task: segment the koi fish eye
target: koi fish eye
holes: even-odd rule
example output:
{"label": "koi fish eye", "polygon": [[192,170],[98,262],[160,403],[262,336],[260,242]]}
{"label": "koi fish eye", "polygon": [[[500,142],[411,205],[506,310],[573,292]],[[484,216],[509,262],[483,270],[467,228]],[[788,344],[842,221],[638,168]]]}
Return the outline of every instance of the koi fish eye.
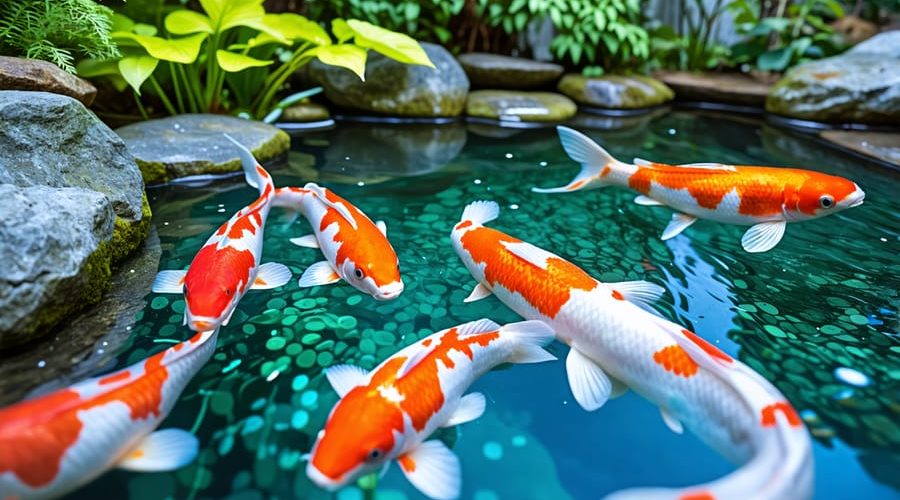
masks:
{"label": "koi fish eye", "polygon": [[233,294],[233,290],[229,288],[226,288],[224,291],[227,296],[232,296]]}
{"label": "koi fish eye", "polygon": [[354,270],[354,274],[357,279],[363,279],[365,276],[364,272],[359,268],[357,268]]}
{"label": "koi fish eye", "polygon": [[826,209],[830,208],[835,205],[834,204],[834,199],[832,196],[828,195],[824,195],[820,197],[819,202],[820,207]]}
{"label": "koi fish eye", "polygon": [[366,457],[367,461],[374,461],[382,457],[382,451],[376,448],[369,451]]}

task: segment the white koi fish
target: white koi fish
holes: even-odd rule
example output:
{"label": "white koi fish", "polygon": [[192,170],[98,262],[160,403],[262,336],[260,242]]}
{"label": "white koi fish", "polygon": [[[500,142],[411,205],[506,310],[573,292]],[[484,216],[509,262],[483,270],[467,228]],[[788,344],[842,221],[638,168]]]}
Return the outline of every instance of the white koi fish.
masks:
{"label": "white koi fish", "polygon": [[326,369],[326,376],[341,398],[332,411],[314,446],[307,468],[309,478],[323,489],[334,490],[367,473],[385,469],[395,459],[408,480],[424,494],[435,499],[456,499],[460,493],[461,482],[458,458],[439,440],[425,440],[438,429],[469,422],[481,416],[485,408],[485,397],[479,393],[464,394],[468,387],[486,372],[502,363],[533,363],[557,359],[541,347],[553,341],[553,331],[540,321],[528,321],[501,326],[489,320],[482,319],[433,334],[401,350],[368,373],[358,367],[339,365]]}
{"label": "white koi fish", "polygon": [[204,331],[227,325],[237,305],[247,290],[264,290],[282,286],[290,280],[291,272],[286,266],[276,263],[259,264],[262,255],[264,226],[274,198],[275,188],[270,174],[257,163],[250,151],[226,134],[227,138],[239,148],[239,153],[247,184],[259,189],[260,195],[253,203],[237,212],[210,237],[194,258],[187,270],[160,271],[151,288],[155,293],[184,293],[185,299],[184,324],[196,331]]}
{"label": "white koi fish", "polygon": [[478,283],[467,302],[493,294],[509,307],[527,319],[544,321],[554,329],[557,339],[571,347],[566,363],[569,384],[576,400],[585,409],[592,412],[629,388],[660,407],[666,426],[680,434],[684,426],[725,457],[742,466],[732,474],[706,484],[683,489],[640,489],[614,493],[611,498],[705,500],[720,498],[743,499],[810,499],[813,486],[813,461],[809,435],[795,409],[774,386],[758,374],[683,327],[644,310],[665,291],[655,284],[639,281],[603,284],[561,257],[483,225],[498,216],[499,208],[495,202],[476,202],[469,205],[450,236],[455,250]]}

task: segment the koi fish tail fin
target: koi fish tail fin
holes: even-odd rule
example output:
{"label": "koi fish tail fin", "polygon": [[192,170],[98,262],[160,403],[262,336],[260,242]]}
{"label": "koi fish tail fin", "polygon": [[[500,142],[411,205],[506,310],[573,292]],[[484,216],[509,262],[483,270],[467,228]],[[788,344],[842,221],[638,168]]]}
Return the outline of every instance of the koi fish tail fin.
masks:
{"label": "koi fish tail fin", "polygon": [[268,191],[274,190],[274,184],[271,176],[256,160],[250,150],[229,135],[224,133],[222,134],[238,148],[238,153],[242,168],[244,172],[246,181],[250,186],[258,189],[261,195]]}
{"label": "koi fish tail fin", "polygon": [[628,165],[617,160],[594,141],[584,134],[573,129],[563,126],[558,126],[557,130],[559,134],[561,143],[565,151],[571,159],[581,164],[581,171],[574,179],[564,186],[553,188],[541,188],[533,187],[531,191],[541,193],[556,193],[599,188],[611,184],[604,178],[618,167]]}
{"label": "koi fish tail fin", "polygon": [[552,361],[558,359],[543,348],[555,339],[555,333],[549,326],[542,322],[533,320],[507,324],[500,328],[499,333],[514,345],[513,350],[507,362],[520,364],[531,363],[537,363],[547,361]]}
{"label": "koi fish tail fin", "polygon": [[493,201],[475,201],[466,206],[461,217],[461,222],[469,222],[476,226],[480,226],[495,219],[499,216],[499,205]]}

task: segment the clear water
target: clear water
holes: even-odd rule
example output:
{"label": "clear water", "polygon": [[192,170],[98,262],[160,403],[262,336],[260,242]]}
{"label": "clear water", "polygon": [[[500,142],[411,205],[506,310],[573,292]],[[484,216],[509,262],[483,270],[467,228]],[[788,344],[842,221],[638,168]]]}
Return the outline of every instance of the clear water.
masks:
{"label": "clear water", "polygon": [[[193,429],[203,444],[195,464],[173,473],[141,474],[112,471],[73,496],[84,498],[331,498],[307,481],[301,459],[337,397],[322,378],[323,366],[351,362],[369,368],[418,337],[484,316],[502,323],[519,319],[493,297],[467,306],[461,302],[474,284],[449,245],[448,233],[468,201],[493,198],[504,208],[493,226],[567,257],[601,280],[647,279],[663,284],[669,291],[660,303],[664,315],[679,321],[750,365],[776,384],[800,410],[815,438],[816,498],[900,498],[900,349],[898,319],[900,279],[900,206],[897,176],[757,122],[676,112],[631,123],[600,119],[579,122],[581,127],[624,160],[637,156],[667,162],[713,161],[806,167],[847,176],[868,192],[865,205],[819,221],[790,225],[783,241],[772,252],[754,256],[739,249],[742,228],[701,221],[670,242],[658,240],[671,210],[634,205],[632,192],[615,188],[558,196],[532,194],[529,187],[565,184],[578,169],[564,154],[552,129],[515,133],[477,126],[402,126],[341,124],[336,130],[296,137],[289,165],[272,168],[278,186],[317,181],[351,200],[373,218],[385,220],[403,272],[407,290],[395,302],[376,302],[344,284],[300,290],[295,281],[279,290],[251,293],[244,298],[230,325],[222,330],[214,359],[194,379],[163,426]],[[444,435],[462,459],[464,497],[480,500],[542,498],[594,499],[626,486],[695,484],[726,474],[734,468],[691,435],[675,435],[665,427],[655,407],[630,393],[592,414],[581,410],[569,395],[562,362],[495,370],[472,387],[489,395],[486,415]],[[217,225],[256,196],[237,176],[202,187],[168,186],[148,192],[163,247],[162,269],[184,268]],[[189,334],[181,325],[183,299],[171,295],[149,297],[117,366],[130,364]],[[288,225],[286,215],[274,210],[266,229],[264,261],[284,262],[297,274],[320,258],[319,251],[292,246],[287,238],[309,233],[304,219]],[[395,466],[378,484],[376,499],[419,498]],[[869,385],[860,388],[841,379],[842,366],[862,373]],[[355,485],[336,494],[339,499],[362,498],[364,491]]]}

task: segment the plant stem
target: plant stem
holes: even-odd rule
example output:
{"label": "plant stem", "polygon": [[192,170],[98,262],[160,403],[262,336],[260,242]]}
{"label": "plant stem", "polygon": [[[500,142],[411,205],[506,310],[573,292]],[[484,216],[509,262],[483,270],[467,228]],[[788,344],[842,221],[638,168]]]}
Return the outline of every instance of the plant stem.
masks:
{"label": "plant stem", "polygon": [[178,76],[175,71],[175,64],[170,61],[169,66],[172,84],[178,106],[179,112],[184,113],[186,109],[183,100],[178,80]]}
{"label": "plant stem", "polygon": [[145,109],[140,100],[140,98],[137,92],[133,91],[132,93],[136,104],[140,112],[142,117],[144,120],[148,120],[149,116]]}
{"label": "plant stem", "polygon": [[177,65],[178,77],[182,82],[185,92],[187,101],[189,105],[191,112],[195,113],[202,112],[201,104],[198,96],[194,95],[188,78],[183,65]]}
{"label": "plant stem", "polygon": [[177,112],[161,87],[157,81],[154,76],[151,75],[148,79],[152,87],[162,101],[168,112],[172,115],[177,115]]}
{"label": "plant stem", "polygon": [[285,70],[267,87],[264,95],[258,106],[254,108],[254,115],[258,118],[266,115],[271,109],[271,102],[277,92],[286,79],[298,69],[309,61],[313,56],[306,51],[299,51],[279,70]]}

